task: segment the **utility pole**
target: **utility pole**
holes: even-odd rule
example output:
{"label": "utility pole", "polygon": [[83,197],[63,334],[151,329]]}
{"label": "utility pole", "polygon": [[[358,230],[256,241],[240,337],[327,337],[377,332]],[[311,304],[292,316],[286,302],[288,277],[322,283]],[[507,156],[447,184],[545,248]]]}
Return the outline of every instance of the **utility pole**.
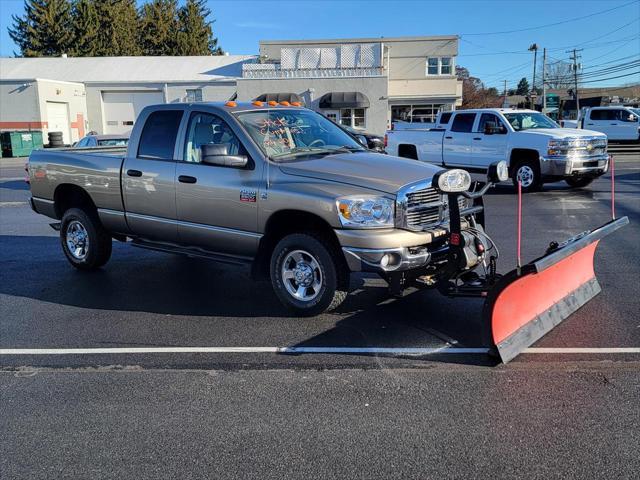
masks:
{"label": "utility pole", "polygon": [[565,52],[568,53],[572,53],[571,59],[573,62],[572,66],[574,73],[574,93],[576,104],[576,118],[578,118],[580,111],[579,99],[578,84],[578,71],[581,66],[578,62],[579,57],[581,56],[576,53],[581,51],[584,49],[577,49],[573,48],[575,49]]}
{"label": "utility pole", "polygon": [[503,108],[506,108],[507,106],[507,81],[505,78],[504,83],[504,93]]}
{"label": "utility pole", "polygon": [[535,87],[536,72],[537,56],[538,47],[535,43],[530,46],[528,50],[534,52],[533,74],[531,90],[530,95],[531,100],[530,102],[532,110],[535,108],[535,98],[536,94]]}
{"label": "utility pole", "polygon": [[543,67],[542,76],[542,80],[543,98],[542,102],[543,108],[543,113],[545,113],[546,107],[546,48],[544,48],[543,51],[543,62],[542,69]]}

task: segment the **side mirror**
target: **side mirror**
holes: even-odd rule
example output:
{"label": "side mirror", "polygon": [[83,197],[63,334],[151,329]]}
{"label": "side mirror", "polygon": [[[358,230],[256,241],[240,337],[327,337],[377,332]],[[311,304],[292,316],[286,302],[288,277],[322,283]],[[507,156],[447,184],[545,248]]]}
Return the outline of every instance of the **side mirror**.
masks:
{"label": "side mirror", "polygon": [[248,157],[243,155],[228,155],[228,144],[205,144],[200,147],[202,163],[217,166],[237,168],[244,168],[248,163]]}
{"label": "side mirror", "polygon": [[356,135],[357,140],[363,145],[363,146],[368,147],[368,143],[367,138],[363,135]]}
{"label": "side mirror", "polygon": [[635,123],[638,119],[638,117],[632,114],[631,113],[628,117],[627,121]]}
{"label": "side mirror", "polygon": [[496,162],[492,163],[489,167],[487,176],[488,182],[493,183],[498,183],[504,181],[506,181],[509,177],[507,162],[503,160],[503,161]]}

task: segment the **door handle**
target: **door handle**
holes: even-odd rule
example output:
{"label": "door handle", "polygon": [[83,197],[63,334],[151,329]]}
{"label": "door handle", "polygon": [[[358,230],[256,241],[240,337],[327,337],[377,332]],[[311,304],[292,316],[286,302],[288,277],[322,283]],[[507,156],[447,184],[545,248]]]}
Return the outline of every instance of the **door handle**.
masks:
{"label": "door handle", "polygon": [[128,171],[127,169],[127,175],[133,177],[140,177],[142,176],[142,172],[138,170],[129,169]]}
{"label": "door handle", "polygon": [[587,123],[587,125],[595,125],[592,123]]}
{"label": "door handle", "polygon": [[616,126],[617,126],[617,123],[613,123],[609,125]]}
{"label": "door handle", "polygon": [[482,140],[482,138],[480,137],[474,137],[473,140]]}
{"label": "door handle", "polygon": [[453,139],[453,137],[451,136],[446,136],[443,138],[448,139]]}
{"label": "door handle", "polygon": [[197,178],[192,176],[182,175],[181,174],[178,178],[178,181],[181,183],[195,184],[197,182]]}

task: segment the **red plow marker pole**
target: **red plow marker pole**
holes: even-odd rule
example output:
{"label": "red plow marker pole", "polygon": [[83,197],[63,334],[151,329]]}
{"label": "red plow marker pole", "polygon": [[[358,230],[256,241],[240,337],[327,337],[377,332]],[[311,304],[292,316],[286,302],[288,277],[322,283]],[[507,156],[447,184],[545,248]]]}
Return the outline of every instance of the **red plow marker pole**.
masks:
{"label": "red plow marker pole", "polygon": [[519,276],[521,272],[521,245],[522,223],[522,186],[520,181],[518,181],[518,193],[517,216],[517,270]]}
{"label": "red plow marker pole", "polygon": [[615,170],[614,157],[612,156],[610,157],[611,175],[611,210],[612,220],[615,220]]}

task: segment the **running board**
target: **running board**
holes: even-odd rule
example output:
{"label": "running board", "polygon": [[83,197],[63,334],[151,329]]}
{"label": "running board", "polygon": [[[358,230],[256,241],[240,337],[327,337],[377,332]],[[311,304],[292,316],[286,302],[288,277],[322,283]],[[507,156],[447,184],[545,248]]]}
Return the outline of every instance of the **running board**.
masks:
{"label": "running board", "polygon": [[181,255],[198,258],[202,258],[222,263],[237,265],[248,265],[252,263],[253,259],[249,257],[228,255],[210,252],[202,249],[183,247],[171,244],[150,242],[137,239],[133,239],[130,243],[132,246],[149,250]]}

